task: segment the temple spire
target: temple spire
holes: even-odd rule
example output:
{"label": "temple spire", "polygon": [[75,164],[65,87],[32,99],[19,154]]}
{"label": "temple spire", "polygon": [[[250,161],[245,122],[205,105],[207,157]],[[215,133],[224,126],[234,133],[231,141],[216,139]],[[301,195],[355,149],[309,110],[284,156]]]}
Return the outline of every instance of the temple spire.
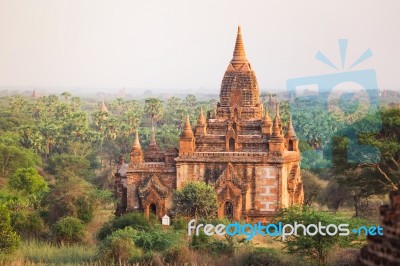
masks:
{"label": "temple spire", "polygon": [[135,137],[135,139],[134,144],[132,149],[140,149],[141,151],[141,146],[140,144],[138,130],[136,130]]}
{"label": "temple spire", "polygon": [[108,112],[108,109],[106,105],[105,104],[104,98],[103,98],[100,110],[102,111],[100,112]]}
{"label": "temple spire", "polygon": [[142,163],[143,161],[143,154],[142,149],[140,144],[138,130],[136,130],[135,139],[134,144],[131,150],[130,156],[131,160],[130,159],[131,163]]}
{"label": "temple spire", "polygon": [[266,108],[263,120],[264,125],[270,125],[272,124],[272,120],[270,116],[269,117],[269,113],[268,108]]}
{"label": "temple spire", "polygon": [[189,138],[193,137],[193,133],[190,122],[189,115],[187,115],[185,123],[183,130],[181,134],[181,137]]}
{"label": "temple spire", "polygon": [[279,127],[279,125],[278,121],[276,116],[273,122],[273,130],[272,135],[276,137],[280,137],[281,135],[281,131]]}
{"label": "temple spire", "polygon": [[243,38],[242,40],[241,28],[239,24],[238,28],[237,35],[234,52],[233,54],[234,58],[232,59],[239,59],[246,60],[246,54],[244,49]]}
{"label": "temple spire", "polygon": [[203,113],[203,109],[201,106],[200,112],[197,123],[199,125],[204,125],[206,122],[206,120]]}
{"label": "temple spire", "polygon": [[[230,66],[234,68],[233,69],[237,70],[241,69],[242,70],[246,70],[246,71],[250,70],[250,67],[247,60],[243,42],[240,25],[239,27],[238,25],[238,30],[236,39],[235,48],[233,53],[233,57],[230,63]],[[232,70],[229,66],[227,70]],[[242,68],[246,65],[245,69]]]}
{"label": "temple spire", "polygon": [[273,123],[273,128],[272,135],[275,136],[280,137],[282,136],[281,123],[280,112],[279,108],[279,104],[277,104],[276,107],[276,112],[275,117]]}
{"label": "temple spire", "polygon": [[288,126],[287,135],[285,135],[289,138],[294,137],[296,137],[296,136],[292,123],[292,119],[290,115]]}

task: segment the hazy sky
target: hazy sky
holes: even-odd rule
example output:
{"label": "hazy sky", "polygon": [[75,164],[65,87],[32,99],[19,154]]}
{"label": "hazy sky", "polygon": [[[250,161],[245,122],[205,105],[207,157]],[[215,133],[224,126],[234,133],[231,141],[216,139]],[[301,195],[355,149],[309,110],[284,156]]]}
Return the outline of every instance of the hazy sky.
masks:
{"label": "hazy sky", "polygon": [[148,89],[164,91],[206,90],[218,93],[223,74],[231,58],[238,24],[241,25],[247,56],[256,72],[260,88],[284,88],[288,78],[338,72],[314,59],[316,53],[319,49],[336,64],[341,65],[337,39],[348,38],[347,62],[348,66],[370,47],[374,56],[352,70],[376,68],[379,87],[384,88],[400,88],[400,1],[337,0],[333,1],[310,0],[304,1],[258,1],[214,0],[190,1],[78,0],[0,0],[0,88],[10,86],[85,88],[129,88],[129,91]]}

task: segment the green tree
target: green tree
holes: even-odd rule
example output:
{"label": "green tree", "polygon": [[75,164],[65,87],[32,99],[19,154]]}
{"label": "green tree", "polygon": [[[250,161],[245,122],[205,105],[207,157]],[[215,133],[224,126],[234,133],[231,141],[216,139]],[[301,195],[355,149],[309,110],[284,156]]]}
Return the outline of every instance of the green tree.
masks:
{"label": "green tree", "polygon": [[155,122],[159,120],[162,116],[164,112],[163,104],[161,100],[156,98],[149,98],[145,99],[145,105],[144,109],[146,114],[150,117],[151,121],[151,123],[154,127]]}
{"label": "green tree", "polygon": [[11,217],[11,221],[13,229],[22,237],[26,239],[38,238],[46,233],[47,228],[43,220],[38,211],[18,211],[12,213]]}
{"label": "green tree", "polygon": [[0,178],[5,178],[9,176],[15,172],[18,168],[22,168],[31,167],[39,163],[38,157],[31,151],[27,149],[20,147],[12,146],[8,146],[0,143]]}
{"label": "green tree", "polygon": [[64,92],[60,95],[64,97],[65,101],[66,101],[72,96],[71,93],[67,92]]}
{"label": "green tree", "polygon": [[22,195],[37,198],[41,197],[48,191],[48,187],[47,183],[34,167],[30,167],[28,168],[21,168],[17,169],[15,173],[11,175],[8,181],[9,187],[21,193]]}
{"label": "green tree", "polygon": [[20,244],[20,238],[12,228],[11,226],[11,222],[10,213],[7,208],[1,205],[0,206],[0,253],[7,254],[11,253],[15,251],[19,248]]}
{"label": "green tree", "polygon": [[[322,233],[318,232],[314,235],[304,235],[304,229],[299,227],[296,234],[286,236],[285,241],[282,242],[285,248],[291,253],[299,254],[314,261],[316,265],[327,265],[327,260],[328,256],[335,246],[346,247],[350,247],[357,236],[351,235],[345,236],[340,236],[339,233],[332,235],[326,234],[326,229]],[[276,218],[284,224],[292,224],[296,221],[306,226],[313,224],[318,226],[319,223],[324,226],[331,224],[339,225],[340,224],[349,224],[349,230],[366,222],[361,220],[343,220],[332,214],[325,212],[318,212],[311,208],[303,208],[296,206],[281,210],[281,213]],[[365,241],[365,237],[359,237],[359,240]],[[279,241],[282,241],[279,235]]]}
{"label": "green tree", "polygon": [[62,154],[58,155],[55,155],[50,158],[46,169],[49,173],[53,174],[59,179],[64,181],[74,177],[79,177],[89,179],[94,176],[94,175],[90,167],[90,164],[88,160],[81,157],[69,154]]}
{"label": "green tree", "polygon": [[120,264],[125,263],[132,257],[141,255],[141,250],[135,246],[134,240],[138,237],[138,232],[131,227],[126,227],[126,228],[115,231],[105,239],[101,242],[98,253],[101,260],[103,261],[119,263]]}
{"label": "green tree", "polygon": [[217,202],[217,196],[213,187],[203,182],[190,182],[184,187],[175,191],[173,198],[173,211],[175,214],[197,219],[200,218],[204,218],[206,219],[215,217],[217,212],[218,207]]}
{"label": "green tree", "polygon": [[137,230],[144,231],[148,231],[153,229],[154,228],[150,221],[141,213],[135,212],[131,212],[133,213],[127,213],[118,217],[117,217],[113,220],[107,223],[105,223],[98,233],[98,238],[101,240],[105,239],[106,237],[110,235],[115,231],[129,226]]}
{"label": "green tree", "polygon": [[[376,134],[371,133],[361,134],[360,137],[360,143],[373,146],[379,149],[381,157],[380,162],[372,163],[361,163],[360,166],[362,166],[374,169],[379,180],[379,182],[389,190],[400,190],[400,109],[385,109],[381,111],[382,123],[382,129]],[[375,157],[370,161],[374,161]]]}
{"label": "green tree", "polygon": [[72,178],[67,181],[58,183],[55,187],[50,190],[45,199],[48,206],[48,219],[51,224],[63,217],[68,216],[75,217],[86,223],[90,222],[93,218],[93,214],[97,206],[96,191],[91,184],[79,178]]}
{"label": "green tree", "polygon": [[322,192],[321,199],[321,203],[325,204],[329,209],[330,210],[335,212],[339,210],[340,207],[347,203],[348,203],[351,198],[350,195],[349,188],[338,183],[336,178],[331,178],[333,179],[329,180],[327,185]]}
{"label": "green tree", "polygon": [[73,217],[68,216],[61,219],[54,224],[51,229],[53,235],[55,239],[58,243],[65,244],[70,244],[75,243],[82,242],[84,237],[84,232],[85,228],[84,225],[81,220],[78,219],[74,217]]}
{"label": "green tree", "polygon": [[317,202],[319,199],[324,186],[323,182],[317,176],[310,172],[302,169],[301,174],[303,183],[304,191],[304,205],[310,206]]}

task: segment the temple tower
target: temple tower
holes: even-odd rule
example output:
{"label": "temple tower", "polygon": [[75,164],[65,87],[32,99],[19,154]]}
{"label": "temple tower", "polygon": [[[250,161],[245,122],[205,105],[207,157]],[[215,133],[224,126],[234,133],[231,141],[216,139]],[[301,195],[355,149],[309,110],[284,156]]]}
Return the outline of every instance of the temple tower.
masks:
{"label": "temple tower", "polygon": [[234,120],[239,119],[261,118],[262,109],[259,103],[259,89],[255,73],[249,61],[247,60],[242,37],[240,25],[238,28],[235,46],[232,59],[229,63],[223,78],[220,93],[220,101],[219,106],[217,109],[217,118],[225,118]]}

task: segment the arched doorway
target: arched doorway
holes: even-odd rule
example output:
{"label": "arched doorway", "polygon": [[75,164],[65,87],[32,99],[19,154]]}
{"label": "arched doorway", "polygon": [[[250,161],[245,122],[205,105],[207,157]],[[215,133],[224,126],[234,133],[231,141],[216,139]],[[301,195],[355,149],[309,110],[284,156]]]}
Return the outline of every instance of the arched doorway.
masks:
{"label": "arched doorway", "polygon": [[230,152],[234,152],[235,150],[235,140],[234,138],[230,138],[229,141],[229,150]]}
{"label": "arched doorway", "polygon": [[153,203],[149,205],[149,209],[150,213],[152,213],[156,215],[157,213],[157,208],[156,204]]}
{"label": "arched doorway", "polygon": [[230,220],[232,220],[234,215],[233,214],[234,208],[232,202],[228,201],[225,203],[224,210],[224,217]]}
{"label": "arched doorway", "polygon": [[291,140],[289,140],[288,147],[288,151],[293,151],[293,141]]}

